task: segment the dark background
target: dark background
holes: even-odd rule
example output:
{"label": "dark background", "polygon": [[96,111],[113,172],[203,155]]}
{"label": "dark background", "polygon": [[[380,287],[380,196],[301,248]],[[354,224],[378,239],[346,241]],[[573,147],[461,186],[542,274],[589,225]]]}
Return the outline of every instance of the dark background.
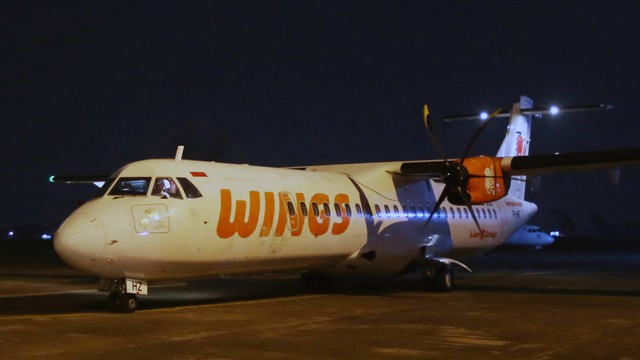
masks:
{"label": "dark background", "polygon": [[[639,70],[640,3],[636,1],[341,1],[30,1],[5,3],[0,12],[0,159],[2,164],[0,214],[0,227],[28,224],[58,224],[74,209],[76,201],[92,191],[91,187],[48,183],[50,174],[109,173],[133,160],[174,156],[176,145],[186,144],[185,158],[279,166],[437,158],[421,120],[422,103],[429,103],[440,139],[448,157],[460,156],[477,122],[444,123],[441,116],[510,106],[521,95],[529,95],[537,106],[604,103],[616,105],[615,111],[575,114],[534,120],[531,154],[639,147],[640,124],[637,118]],[[605,171],[543,176],[541,190],[529,197],[539,205],[543,218],[558,209],[590,226],[595,213],[612,224],[637,220],[639,169],[623,169],[620,187],[613,187]],[[472,150],[474,154],[495,154],[504,134],[506,120],[495,121]]]}

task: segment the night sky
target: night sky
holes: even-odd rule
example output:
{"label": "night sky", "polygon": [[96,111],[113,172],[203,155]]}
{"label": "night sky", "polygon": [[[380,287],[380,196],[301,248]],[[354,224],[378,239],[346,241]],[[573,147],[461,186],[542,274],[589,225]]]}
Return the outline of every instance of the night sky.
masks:
{"label": "night sky", "polygon": [[[628,1],[339,1],[54,1],[5,3],[0,14],[0,152],[2,161],[0,227],[30,223],[59,223],[74,209],[77,200],[94,190],[89,186],[50,184],[49,175],[110,173],[128,162],[147,158],[174,157],[176,145],[186,144],[185,158],[280,166],[438,158],[421,121],[422,104],[429,103],[440,140],[449,158],[460,156],[477,122],[443,123],[442,116],[510,106],[521,95],[529,95],[537,106],[605,103],[617,106],[612,112],[574,114],[534,120],[531,154],[639,147],[640,121],[637,116],[640,93],[640,2]],[[640,169],[623,169],[620,187],[613,187],[605,171],[543,176],[540,192],[531,196],[543,213],[561,209],[580,219],[599,212],[613,223],[640,218],[636,211],[640,198]],[[505,132],[506,120],[495,120],[473,149],[474,154],[495,154]]]}

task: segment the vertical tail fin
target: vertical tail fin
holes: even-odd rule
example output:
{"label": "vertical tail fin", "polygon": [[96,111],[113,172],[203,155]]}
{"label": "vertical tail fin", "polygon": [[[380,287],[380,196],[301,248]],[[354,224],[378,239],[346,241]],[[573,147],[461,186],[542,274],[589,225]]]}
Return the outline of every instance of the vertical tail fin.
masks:
{"label": "vertical tail fin", "polygon": [[[497,156],[502,157],[526,156],[529,152],[531,129],[531,115],[523,115],[520,109],[529,109],[533,107],[533,101],[529,98],[525,96],[521,96],[519,102],[513,104],[510,120],[507,129],[506,135],[498,151]],[[524,199],[526,187],[526,176],[516,176],[512,177],[509,195],[520,199]]]}

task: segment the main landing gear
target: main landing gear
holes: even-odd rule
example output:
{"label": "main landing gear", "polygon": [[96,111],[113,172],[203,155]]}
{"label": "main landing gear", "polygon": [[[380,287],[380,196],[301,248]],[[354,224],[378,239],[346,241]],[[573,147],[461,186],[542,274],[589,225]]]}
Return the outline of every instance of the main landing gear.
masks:
{"label": "main landing gear", "polygon": [[444,292],[450,292],[454,289],[455,278],[454,273],[450,265],[446,264],[436,264],[438,265],[425,266],[422,279],[425,290]]}
{"label": "main landing gear", "polygon": [[452,269],[452,265],[456,265],[462,268],[468,272],[472,270],[464,264],[454,259],[442,258],[425,258],[422,266],[422,279],[424,287],[427,290],[445,292],[450,292],[454,289],[455,279],[454,273]]}
{"label": "main landing gear", "polygon": [[136,311],[138,307],[138,299],[137,295],[147,295],[147,281],[129,278],[115,279],[103,279],[100,280],[99,291],[105,292],[109,292],[107,299],[107,309],[112,312],[125,313],[132,313]]}

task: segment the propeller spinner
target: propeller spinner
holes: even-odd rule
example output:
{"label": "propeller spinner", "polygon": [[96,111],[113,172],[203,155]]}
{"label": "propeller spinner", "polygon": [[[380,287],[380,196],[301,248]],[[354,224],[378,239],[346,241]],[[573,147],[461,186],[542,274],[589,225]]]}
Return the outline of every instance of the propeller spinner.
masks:
{"label": "propeller spinner", "polygon": [[475,131],[464,152],[462,157],[458,160],[452,161],[446,158],[438,141],[430,119],[428,106],[425,103],[423,111],[423,119],[429,135],[433,143],[443,160],[440,164],[439,169],[426,177],[437,178],[444,182],[445,186],[425,224],[427,226],[446,198],[451,204],[467,207],[482,237],[483,233],[478,220],[472,208],[471,195],[468,190],[469,182],[472,178],[496,178],[496,175],[475,174],[471,174],[464,163],[472,146],[479,136],[486,128],[491,120],[501,113],[502,109],[500,108],[490,114],[483,124]]}

